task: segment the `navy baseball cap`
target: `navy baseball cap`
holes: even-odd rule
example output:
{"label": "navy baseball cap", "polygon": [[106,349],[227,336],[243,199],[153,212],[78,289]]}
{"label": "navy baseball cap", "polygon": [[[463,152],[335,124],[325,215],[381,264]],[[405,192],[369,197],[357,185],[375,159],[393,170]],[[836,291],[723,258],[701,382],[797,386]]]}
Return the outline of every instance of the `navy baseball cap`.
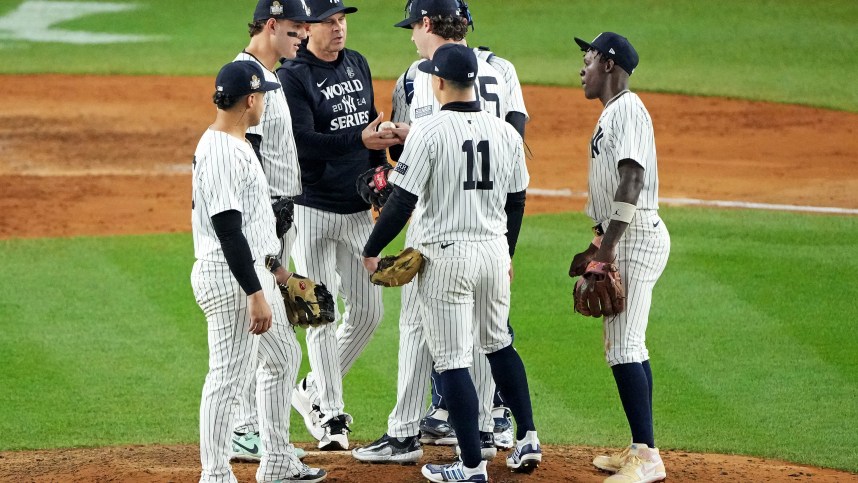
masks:
{"label": "navy baseball cap", "polygon": [[443,45],[436,50],[431,60],[426,60],[418,65],[418,69],[424,72],[449,80],[460,82],[472,82],[476,80],[478,66],[476,56],[472,49],[459,44],[449,43]]}
{"label": "navy baseball cap", "polygon": [[234,61],[223,66],[217,76],[216,81],[216,91],[230,96],[239,97],[256,92],[262,92],[275,90],[281,87],[279,83],[266,81],[264,75],[262,68],[257,62],[251,61]]}
{"label": "navy baseball cap", "polygon": [[341,0],[306,0],[309,7],[313,15],[319,20],[323,20],[336,14],[342,12],[346,14],[356,13],[359,10],[355,7],[348,7],[344,6]]}
{"label": "navy baseball cap", "polygon": [[456,16],[461,16],[460,9],[458,0],[408,0],[405,9],[405,14],[406,18],[394,25],[395,27],[410,28],[413,23],[421,21],[423,17],[440,15],[445,16],[449,15]]}
{"label": "navy baseball cap", "polygon": [[255,9],[253,21],[266,20],[270,18],[281,19],[286,19],[298,22],[319,22],[317,18],[311,15],[311,11],[304,0],[259,0]]}
{"label": "navy baseball cap", "polygon": [[631,76],[639,61],[638,54],[627,38],[612,32],[603,32],[596,37],[593,41],[589,43],[575,36],[574,40],[580,47],[582,51],[595,50],[604,56],[611,59]]}

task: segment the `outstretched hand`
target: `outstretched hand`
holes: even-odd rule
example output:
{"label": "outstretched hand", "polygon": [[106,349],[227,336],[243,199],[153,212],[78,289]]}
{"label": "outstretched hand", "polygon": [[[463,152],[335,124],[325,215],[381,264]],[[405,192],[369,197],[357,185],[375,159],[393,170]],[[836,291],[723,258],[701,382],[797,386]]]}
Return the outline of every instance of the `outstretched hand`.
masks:
{"label": "outstretched hand", "polygon": [[378,126],[383,120],[384,113],[382,111],[376,119],[369,123],[366,128],[362,131],[362,142],[367,149],[378,150],[382,150],[404,142],[397,133],[398,129],[392,131],[397,135],[390,138],[385,138],[386,133],[377,131]]}

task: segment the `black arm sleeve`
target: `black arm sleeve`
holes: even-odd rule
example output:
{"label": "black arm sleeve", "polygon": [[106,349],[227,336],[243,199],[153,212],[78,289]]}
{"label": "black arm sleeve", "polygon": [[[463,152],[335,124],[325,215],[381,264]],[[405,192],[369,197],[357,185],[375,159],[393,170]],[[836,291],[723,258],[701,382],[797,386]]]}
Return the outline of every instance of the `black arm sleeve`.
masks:
{"label": "black arm sleeve", "polygon": [[[305,91],[306,87],[292,72],[282,68],[277,70],[277,75],[283,87],[287,100],[292,120],[292,124],[295,140],[300,156],[312,159],[325,159],[330,160],[365,147],[363,143],[361,131],[339,134],[325,134],[316,132],[313,109]],[[314,82],[310,78],[307,82]]]}
{"label": "black arm sleeve", "polygon": [[398,162],[399,159],[404,149],[404,144],[398,144],[392,146],[388,149],[391,159]]}
{"label": "black arm sleeve", "polygon": [[376,257],[399,233],[406,224],[414,209],[418,200],[417,196],[399,187],[394,185],[392,194],[388,199],[362,252],[363,257]]}
{"label": "black arm sleeve", "polygon": [[521,135],[522,139],[524,139],[525,133],[526,118],[525,114],[520,112],[512,111],[507,114],[506,118],[506,122],[513,126],[516,131]]}
{"label": "black arm sleeve", "polygon": [[260,163],[262,163],[261,146],[262,136],[258,134],[246,133],[245,137],[250,143]]}
{"label": "black arm sleeve", "polygon": [[211,216],[212,223],[222,247],[227,263],[232,273],[245,293],[249,295],[261,290],[261,285],[253,266],[254,262],[249,245],[241,229],[241,212],[234,210],[230,210]]}
{"label": "black arm sleeve", "polygon": [[525,206],[526,190],[514,193],[508,193],[504,209],[507,215],[507,239],[509,248],[510,258],[514,255],[515,249],[520,231]]}

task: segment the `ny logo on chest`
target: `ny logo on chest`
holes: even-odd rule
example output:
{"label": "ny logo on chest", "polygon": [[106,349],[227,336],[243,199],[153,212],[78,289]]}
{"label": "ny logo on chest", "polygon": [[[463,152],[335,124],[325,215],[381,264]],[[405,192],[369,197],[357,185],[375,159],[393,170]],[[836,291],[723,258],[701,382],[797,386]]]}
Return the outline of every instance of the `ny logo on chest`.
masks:
{"label": "ny logo on chest", "polygon": [[592,138],[591,137],[590,150],[591,158],[594,158],[600,154],[599,146],[599,142],[603,139],[604,135],[603,129],[600,125],[597,130],[594,134]]}

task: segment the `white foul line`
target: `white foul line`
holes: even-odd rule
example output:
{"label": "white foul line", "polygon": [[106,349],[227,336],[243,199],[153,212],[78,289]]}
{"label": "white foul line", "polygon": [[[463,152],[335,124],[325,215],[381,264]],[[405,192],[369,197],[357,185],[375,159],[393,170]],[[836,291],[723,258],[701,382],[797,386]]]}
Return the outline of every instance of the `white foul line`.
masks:
{"label": "white foul line", "polygon": [[[703,206],[783,211],[858,215],[858,209],[833,207],[826,207],[780,204],[773,204],[739,201],[713,200],[706,200],[686,198],[660,198],[659,202],[664,204],[684,206]],[[548,190],[550,189],[528,188],[527,193],[539,196],[571,198],[587,198],[587,192],[574,192],[570,189]]]}

